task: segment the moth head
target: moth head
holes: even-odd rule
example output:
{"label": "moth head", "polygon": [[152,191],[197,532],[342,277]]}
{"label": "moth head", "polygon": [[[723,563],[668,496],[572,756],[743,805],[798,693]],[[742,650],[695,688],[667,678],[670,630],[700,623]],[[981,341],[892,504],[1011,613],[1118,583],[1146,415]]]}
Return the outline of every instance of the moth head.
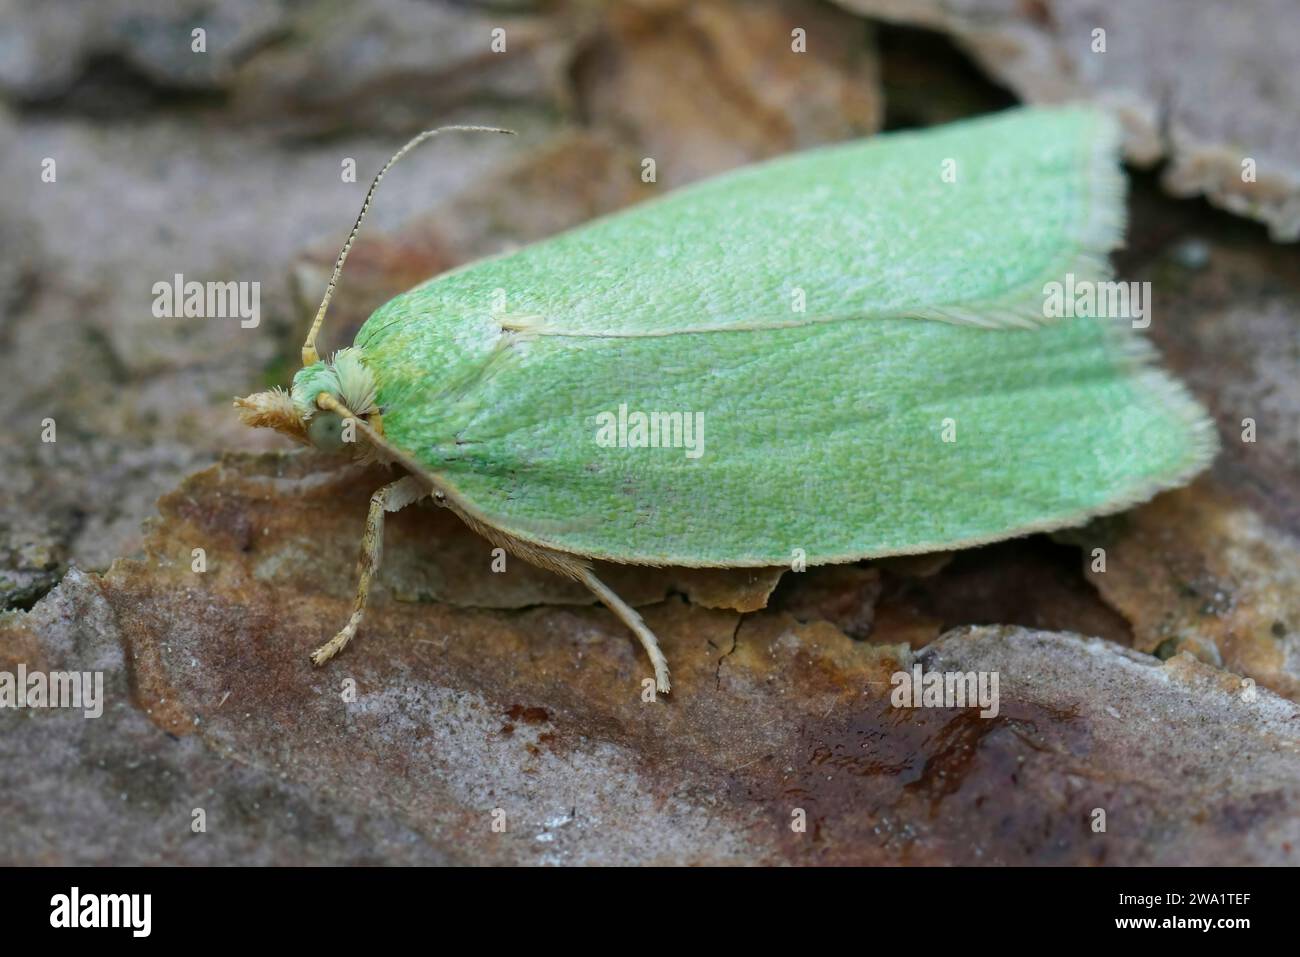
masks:
{"label": "moth head", "polygon": [[[374,178],[352,230],[337,259],[323,298],[308,332],[301,351],[303,367],[296,375],[290,392],[277,388],[234,400],[242,421],[249,426],[272,428],[303,444],[312,445],[324,451],[366,454],[355,440],[356,431],[348,420],[354,417],[364,421],[373,434],[383,435],[374,378],[363,362],[358,349],[343,348],[327,361],[321,361],[316,346],[316,340],[345,262],[380,181],[390,167],[418,145],[446,131],[467,131],[512,134],[510,130],[487,127],[456,125],[423,131],[409,141],[391,157]],[[330,397],[326,404],[335,408],[322,407],[322,395]]]}
{"label": "moth head", "polygon": [[347,348],[339,351],[327,361],[318,361],[306,366],[295,375],[291,391],[278,388],[234,400],[241,419],[248,426],[272,428],[299,442],[326,452],[360,452],[355,429],[350,427],[345,414],[335,409],[322,408],[320,402],[323,393],[347,410],[374,427],[380,426],[374,378],[356,349]]}

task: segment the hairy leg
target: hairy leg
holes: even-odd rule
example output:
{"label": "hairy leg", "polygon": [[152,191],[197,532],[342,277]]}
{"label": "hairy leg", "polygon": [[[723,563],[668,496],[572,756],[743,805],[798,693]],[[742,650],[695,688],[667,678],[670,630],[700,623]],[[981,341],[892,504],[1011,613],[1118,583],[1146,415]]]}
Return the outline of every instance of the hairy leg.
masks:
{"label": "hairy leg", "polygon": [[355,634],[364,617],[371,581],[382,557],[384,516],[386,512],[394,512],[428,494],[427,488],[416,478],[409,476],[376,490],[371,499],[358,563],[358,585],[351,616],[342,630],[310,655],[314,665],[322,665],[343,650]]}

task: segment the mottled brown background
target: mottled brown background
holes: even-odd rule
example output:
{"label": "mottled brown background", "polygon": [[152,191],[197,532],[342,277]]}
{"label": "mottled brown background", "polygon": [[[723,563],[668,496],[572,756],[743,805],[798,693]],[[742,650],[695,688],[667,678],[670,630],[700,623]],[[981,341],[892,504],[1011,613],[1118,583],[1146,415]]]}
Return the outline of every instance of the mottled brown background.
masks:
{"label": "mottled brown background", "polygon": [[[0,475],[0,667],[104,669],[109,703],[98,721],[59,711],[0,711],[0,863],[609,863],[1175,863],[1292,862],[1300,832],[1300,396],[1298,347],[1300,192],[1300,14],[1285,0],[1107,3],[1078,0],[905,0],[442,4],[412,0],[298,3],[113,0],[90,4],[0,4]],[[1218,420],[1225,452],[1195,485],[1089,528],[944,556],[793,573],[610,572],[659,633],[676,672],[671,701],[642,703],[640,651],[615,620],[569,585],[519,564],[490,575],[487,547],[440,512],[414,509],[395,517],[373,615],[356,643],[328,670],[312,670],[305,655],[346,617],[366,497],[378,477],[300,454],[236,424],[229,397],[288,380],[303,331],[371,172],[415,130],[450,121],[512,126],[518,138],[448,138],[393,172],[350,262],[328,336],[343,344],[372,307],[430,274],[760,157],[891,128],[938,123],[1014,104],[1080,98],[1101,101],[1123,117],[1132,175],[1131,231],[1120,274],[1155,285],[1153,339]],[[959,711],[895,712],[885,700],[890,672],[918,661],[932,668],[1000,671],[1003,706],[992,722]],[[180,272],[188,279],[261,282],[262,324],[153,317],[151,285]],[[659,183],[639,181],[643,156],[657,158]],[[1106,573],[1086,569],[1093,547],[1107,548]],[[789,51],[794,27],[808,31],[808,54]],[[492,28],[506,28],[507,53],[489,52]],[[208,572],[190,571],[191,548],[207,549]],[[190,52],[193,27],[207,29],[207,54]],[[1107,54],[1089,51],[1093,28],[1107,29]],[[345,157],[355,158],[361,183],[340,182]],[[1257,161],[1258,183],[1239,181],[1245,156]],[[58,442],[39,441],[44,418],[58,421]],[[43,158],[57,160],[57,183],[40,182]],[[1244,417],[1257,420],[1258,442],[1241,443]],[[789,829],[793,808],[808,812],[807,833]],[[207,811],[207,833],[190,831],[193,808]],[[1088,827],[1097,807],[1108,811],[1106,834]],[[506,833],[490,830],[493,808],[506,811]]]}

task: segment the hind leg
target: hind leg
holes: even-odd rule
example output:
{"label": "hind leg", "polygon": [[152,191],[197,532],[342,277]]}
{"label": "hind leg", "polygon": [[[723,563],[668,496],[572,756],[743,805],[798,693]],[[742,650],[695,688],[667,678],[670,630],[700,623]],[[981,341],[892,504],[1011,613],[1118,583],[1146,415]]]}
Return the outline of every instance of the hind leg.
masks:
{"label": "hind leg", "polygon": [[656,689],[663,694],[670,691],[670,673],[667,661],[660,648],[656,637],[637,612],[594,575],[590,568],[584,567],[576,578],[584,583],[606,607],[622,620],[636,636],[649,657],[654,670]]}

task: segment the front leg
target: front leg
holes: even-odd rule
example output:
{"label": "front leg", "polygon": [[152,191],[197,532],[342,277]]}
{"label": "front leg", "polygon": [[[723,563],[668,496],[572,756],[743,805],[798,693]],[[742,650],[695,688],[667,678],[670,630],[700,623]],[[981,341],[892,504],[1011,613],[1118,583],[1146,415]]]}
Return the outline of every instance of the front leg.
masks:
{"label": "front leg", "polygon": [[395,512],[428,494],[428,489],[413,476],[408,476],[379,489],[371,496],[365,531],[358,561],[358,587],[354,600],[352,613],[345,627],[327,642],[310,654],[314,665],[321,666],[341,651],[355,635],[365,613],[371,580],[382,559],[384,512]]}

